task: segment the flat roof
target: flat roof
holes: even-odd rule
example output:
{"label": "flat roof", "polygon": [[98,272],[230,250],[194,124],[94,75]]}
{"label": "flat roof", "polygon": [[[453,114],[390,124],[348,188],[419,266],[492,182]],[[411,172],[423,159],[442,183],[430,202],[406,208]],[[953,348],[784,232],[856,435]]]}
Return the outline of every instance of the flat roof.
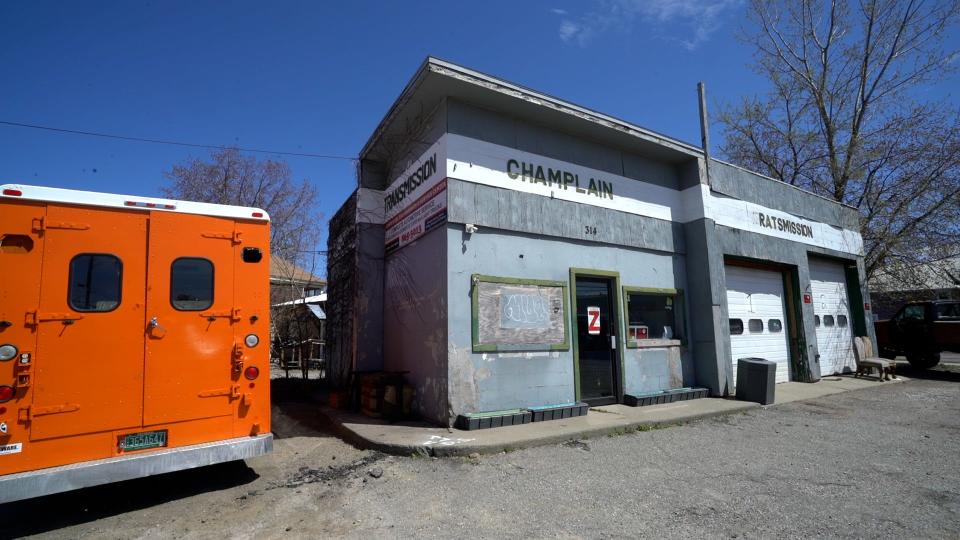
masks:
{"label": "flat roof", "polygon": [[[680,163],[693,158],[704,158],[704,153],[701,147],[517,84],[451,62],[428,56],[417,70],[391,106],[360,152],[359,159],[378,158],[378,146],[386,137],[410,135],[404,132],[421,115],[434,109],[446,97],[458,98],[475,105],[491,107],[500,112],[554,127],[601,143],[605,143],[643,155],[671,163]],[[711,161],[722,163],[847,208],[854,207],[746,168],[711,157]]]}
{"label": "flat roof", "polygon": [[[429,56],[421,65],[389,109],[360,152],[360,159],[376,156],[379,143],[399,130],[398,126],[408,125],[418,115],[433,109],[446,97],[460,98],[476,105],[495,107],[500,112],[554,126],[602,142],[626,148],[672,162],[679,162],[704,155],[702,150],[695,146],[625,121],[481,72]],[[407,107],[414,102],[419,107]]]}

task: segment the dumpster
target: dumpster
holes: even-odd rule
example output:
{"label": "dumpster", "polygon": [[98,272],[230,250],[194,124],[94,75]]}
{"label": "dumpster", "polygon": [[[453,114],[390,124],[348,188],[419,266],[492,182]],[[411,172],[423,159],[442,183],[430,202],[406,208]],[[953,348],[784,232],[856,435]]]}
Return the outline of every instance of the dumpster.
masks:
{"label": "dumpster", "polygon": [[740,358],[737,365],[736,400],[749,401],[767,405],[774,404],[776,363],[760,358]]}

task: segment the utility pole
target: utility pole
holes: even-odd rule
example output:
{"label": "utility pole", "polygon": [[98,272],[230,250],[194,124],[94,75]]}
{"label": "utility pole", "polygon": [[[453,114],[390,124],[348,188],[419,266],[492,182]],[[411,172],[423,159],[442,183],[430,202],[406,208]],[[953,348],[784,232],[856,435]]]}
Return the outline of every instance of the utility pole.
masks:
{"label": "utility pole", "polygon": [[710,184],[710,165],[709,142],[709,127],[705,92],[705,85],[702,81],[697,84],[698,95],[700,124],[701,130],[701,142],[704,155],[706,180],[708,187]]}

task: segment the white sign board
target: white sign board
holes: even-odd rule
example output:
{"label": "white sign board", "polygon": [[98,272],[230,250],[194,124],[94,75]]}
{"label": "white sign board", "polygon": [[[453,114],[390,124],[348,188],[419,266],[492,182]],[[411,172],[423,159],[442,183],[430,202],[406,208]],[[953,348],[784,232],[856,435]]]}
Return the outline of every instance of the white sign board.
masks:
{"label": "white sign board", "polygon": [[389,254],[421,237],[428,232],[446,223],[447,198],[446,185],[446,156],[443,138],[433,145],[408,167],[384,192],[385,250]]}
{"label": "white sign board", "polygon": [[680,191],[547,157],[454,134],[446,134],[448,176],[466,181],[519,191],[671,221],[683,221],[683,208]]}

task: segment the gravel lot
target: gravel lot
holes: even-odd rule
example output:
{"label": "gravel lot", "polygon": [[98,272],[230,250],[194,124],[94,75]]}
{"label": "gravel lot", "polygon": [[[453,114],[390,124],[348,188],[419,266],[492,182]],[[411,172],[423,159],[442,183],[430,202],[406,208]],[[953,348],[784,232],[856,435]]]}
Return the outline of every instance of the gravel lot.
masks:
{"label": "gravel lot", "polygon": [[[248,466],[224,466],[99,487],[0,507],[4,535],[37,534],[48,537],[166,538],[377,537],[577,537],[600,538],[627,536],[756,538],[763,537],[960,537],[960,365],[947,364],[917,380],[679,426],[474,458],[448,459],[390,457],[354,449],[311,424],[308,407],[278,406],[274,423],[280,437],[275,454],[250,461]],[[902,365],[903,375],[918,376]]]}

